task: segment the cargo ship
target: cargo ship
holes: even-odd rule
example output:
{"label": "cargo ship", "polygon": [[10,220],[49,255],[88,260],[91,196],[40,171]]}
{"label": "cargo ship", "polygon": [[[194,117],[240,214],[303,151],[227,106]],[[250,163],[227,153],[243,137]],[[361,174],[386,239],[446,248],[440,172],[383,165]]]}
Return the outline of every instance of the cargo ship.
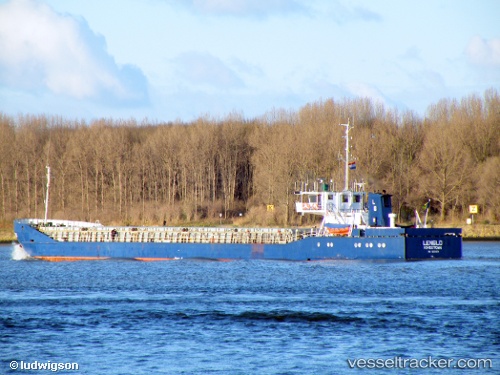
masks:
{"label": "cargo ship", "polygon": [[362,184],[349,185],[349,170],[356,166],[349,158],[349,130],[353,128],[348,122],[345,126],[346,152],[345,157],[345,185],[343,190],[334,191],[333,185],[317,180],[310,184],[297,184],[295,208],[297,213],[318,215],[322,217],[321,225],[311,228],[267,228],[136,226],[105,226],[99,223],[59,220],[49,220],[47,216],[50,173],[48,169],[45,219],[15,219],[14,230],[18,241],[28,256],[37,259],[51,261],[100,260],[115,258],[149,261],[188,259],[232,260],[237,259],[264,259],[306,261],[343,259],[350,260],[399,260],[458,259],[462,258],[462,237],[460,228],[428,228],[426,221],[422,222],[417,211],[415,225],[408,227],[396,226],[396,214],[392,213],[391,195],[384,192],[365,192]]}

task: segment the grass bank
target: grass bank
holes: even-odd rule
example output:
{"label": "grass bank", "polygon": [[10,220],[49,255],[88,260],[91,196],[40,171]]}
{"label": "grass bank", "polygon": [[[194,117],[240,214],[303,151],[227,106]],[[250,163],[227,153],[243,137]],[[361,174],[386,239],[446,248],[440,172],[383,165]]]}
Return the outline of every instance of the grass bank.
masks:
{"label": "grass bank", "polygon": [[16,240],[15,233],[14,235],[13,229],[13,225],[14,224],[0,223],[0,243],[9,243]]}
{"label": "grass bank", "polygon": [[474,224],[472,225],[467,225],[462,227],[464,240],[500,240],[500,225],[490,224]]}

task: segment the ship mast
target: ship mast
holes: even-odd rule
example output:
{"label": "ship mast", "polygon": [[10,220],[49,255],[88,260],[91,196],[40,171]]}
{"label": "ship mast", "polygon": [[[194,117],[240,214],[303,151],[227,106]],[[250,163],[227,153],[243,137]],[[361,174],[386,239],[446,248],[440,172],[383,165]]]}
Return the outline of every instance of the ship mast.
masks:
{"label": "ship mast", "polygon": [[48,217],[49,198],[50,180],[50,166],[46,166],[47,172],[47,186],[46,190],[45,209],[45,213],[44,220],[46,224]]}
{"label": "ship mast", "polygon": [[349,188],[349,130],[353,128],[350,124],[349,119],[347,124],[340,124],[340,125],[345,127],[345,137],[346,141],[345,156],[345,186],[344,190],[347,191]]}

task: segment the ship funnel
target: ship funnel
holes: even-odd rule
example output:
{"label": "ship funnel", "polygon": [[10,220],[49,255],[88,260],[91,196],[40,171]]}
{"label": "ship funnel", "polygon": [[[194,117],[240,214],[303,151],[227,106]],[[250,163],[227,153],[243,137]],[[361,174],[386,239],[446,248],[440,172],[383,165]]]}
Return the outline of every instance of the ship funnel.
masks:
{"label": "ship funnel", "polygon": [[392,213],[392,208],[391,195],[387,194],[373,193],[369,193],[368,196],[368,217],[369,220],[368,225],[372,227],[386,227],[389,225],[390,219],[389,215]]}

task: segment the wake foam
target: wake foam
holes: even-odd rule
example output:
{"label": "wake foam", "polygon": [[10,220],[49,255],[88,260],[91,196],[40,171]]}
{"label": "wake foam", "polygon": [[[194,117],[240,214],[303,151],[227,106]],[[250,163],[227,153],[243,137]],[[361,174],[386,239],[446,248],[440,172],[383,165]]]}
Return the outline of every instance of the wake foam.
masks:
{"label": "wake foam", "polygon": [[28,254],[20,244],[15,244],[11,255],[13,260],[25,260],[30,258],[30,256]]}

